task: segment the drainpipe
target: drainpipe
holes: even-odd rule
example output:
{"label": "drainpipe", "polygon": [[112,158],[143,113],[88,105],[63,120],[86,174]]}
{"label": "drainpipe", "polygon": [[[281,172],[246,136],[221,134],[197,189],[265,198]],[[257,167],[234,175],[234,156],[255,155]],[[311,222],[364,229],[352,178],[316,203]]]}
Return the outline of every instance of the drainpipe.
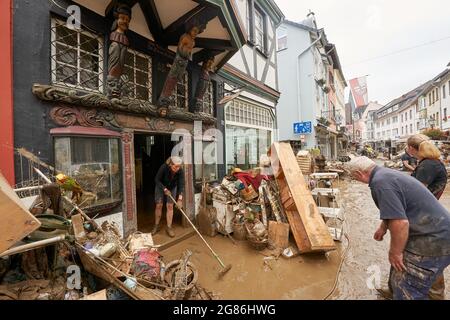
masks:
{"label": "drainpipe", "polygon": [[297,88],[298,92],[297,96],[298,114],[299,120],[300,122],[302,118],[301,105],[301,99],[300,80],[300,73],[299,69],[300,65],[300,60],[301,56],[307,52],[313,47],[314,47],[316,43],[320,41],[322,37],[322,33],[320,33],[319,36],[320,37],[316,40],[307,48],[298,55],[297,60],[296,66],[297,68]]}

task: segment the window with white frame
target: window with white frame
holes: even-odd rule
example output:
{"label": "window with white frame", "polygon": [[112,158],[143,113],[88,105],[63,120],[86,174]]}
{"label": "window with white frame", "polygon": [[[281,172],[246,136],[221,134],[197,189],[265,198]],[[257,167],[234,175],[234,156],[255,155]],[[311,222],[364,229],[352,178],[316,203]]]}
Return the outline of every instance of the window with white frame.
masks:
{"label": "window with white frame", "polygon": [[53,83],[92,91],[102,92],[103,88],[103,41],[101,37],[82,28],[79,30],[72,30],[66,27],[66,22],[55,18],[51,22],[51,70]]}
{"label": "window with white frame", "polygon": [[264,34],[265,26],[265,15],[257,8],[255,8],[255,16],[254,14],[255,20],[255,30],[254,28],[255,36],[255,44],[260,50],[264,52],[266,51],[265,40],[265,32]]}
{"label": "window with white frame", "polygon": [[275,125],[273,113],[268,109],[236,98],[226,109],[225,113],[226,125],[226,161],[228,170],[237,167],[244,169],[249,169],[258,165],[260,157],[268,152],[272,142],[272,135]]}
{"label": "window with white frame", "polygon": [[152,95],[152,60],[151,56],[129,49],[126,57],[125,64],[125,74],[127,75],[132,97],[144,101],[151,101]]}

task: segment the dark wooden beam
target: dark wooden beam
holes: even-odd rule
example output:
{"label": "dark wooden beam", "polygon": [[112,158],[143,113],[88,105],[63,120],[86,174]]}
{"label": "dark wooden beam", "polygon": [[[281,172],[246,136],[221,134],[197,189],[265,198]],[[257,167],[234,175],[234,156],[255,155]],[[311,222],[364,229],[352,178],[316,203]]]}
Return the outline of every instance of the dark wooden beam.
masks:
{"label": "dark wooden beam", "polygon": [[150,32],[153,36],[156,42],[165,44],[163,33],[163,29],[162,25],[154,0],[138,0],[139,4],[144,14]]}
{"label": "dark wooden beam", "polygon": [[168,44],[177,44],[180,38],[186,31],[186,25],[193,20],[197,19],[206,24],[207,23],[219,15],[219,10],[215,7],[207,6],[201,3],[200,5],[191,10],[179,18],[164,30],[164,36]]}
{"label": "dark wooden beam", "polygon": [[197,47],[214,50],[223,50],[221,51],[230,50],[235,50],[235,48],[232,44],[231,41],[227,40],[216,39],[204,38],[198,37],[200,38],[196,38],[195,43],[196,41],[196,47]]}
{"label": "dark wooden beam", "polygon": [[226,50],[210,50],[204,49],[194,54],[192,59],[193,63],[198,64],[205,60],[207,60],[205,59],[211,55],[212,55],[216,56],[225,51]]}
{"label": "dark wooden beam", "polygon": [[220,69],[238,52],[238,51],[239,50],[235,50],[228,52],[228,53],[216,67],[218,71]]}
{"label": "dark wooden beam", "polygon": [[106,17],[111,16],[111,18],[117,5],[124,4],[130,7],[130,9],[135,5],[137,4],[138,0],[111,0],[109,4],[105,10],[105,15]]}

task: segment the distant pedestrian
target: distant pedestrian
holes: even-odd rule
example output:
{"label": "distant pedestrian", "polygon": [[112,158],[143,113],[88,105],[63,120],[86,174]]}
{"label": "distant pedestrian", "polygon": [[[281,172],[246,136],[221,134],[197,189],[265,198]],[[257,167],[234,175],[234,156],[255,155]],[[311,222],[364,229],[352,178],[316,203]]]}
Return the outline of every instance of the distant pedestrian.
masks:
{"label": "distant pedestrian", "polygon": [[413,172],[416,168],[417,164],[417,160],[409,151],[408,153],[408,148],[409,147],[405,148],[405,152],[401,157],[402,162],[403,166],[403,170],[406,171]]}
{"label": "distant pedestrian", "polygon": [[347,165],[352,177],[361,182],[369,184],[374,202],[380,211],[380,217],[383,221],[374,235],[374,240],[381,241],[389,229],[391,237],[389,256],[389,261],[391,265],[391,273],[389,281],[395,300],[426,300],[432,285],[450,263],[450,214],[424,185],[414,178],[397,171],[377,166],[373,161],[366,157],[357,157]]}

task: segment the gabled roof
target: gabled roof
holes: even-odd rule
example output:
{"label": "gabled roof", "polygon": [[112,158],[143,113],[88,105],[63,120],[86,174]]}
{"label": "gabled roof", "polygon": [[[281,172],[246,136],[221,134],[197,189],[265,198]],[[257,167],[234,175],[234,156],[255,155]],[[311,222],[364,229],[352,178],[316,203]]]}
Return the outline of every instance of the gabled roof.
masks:
{"label": "gabled roof", "polygon": [[347,87],[348,85],[345,79],[345,77],[343,73],[342,66],[340,62],[339,56],[335,45],[331,43],[330,43],[325,46],[328,53],[331,57],[333,61],[334,69],[338,70],[341,76],[344,81],[345,86]]}
{"label": "gabled roof", "polygon": [[427,82],[399,97],[393,100],[386,105],[377,112],[378,114],[396,105],[400,105],[399,106],[398,110],[402,110],[409,107],[410,106],[417,101],[417,100],[430,85],[433,81],[429,81]]}
{"label": "gabled roof", "polygon": [[308,26],[301,23],[294,22],[286,19],[282,22],[288,25],[290,25],[307,31],[312,32],[318,32],[318,30],[314,28]]}

